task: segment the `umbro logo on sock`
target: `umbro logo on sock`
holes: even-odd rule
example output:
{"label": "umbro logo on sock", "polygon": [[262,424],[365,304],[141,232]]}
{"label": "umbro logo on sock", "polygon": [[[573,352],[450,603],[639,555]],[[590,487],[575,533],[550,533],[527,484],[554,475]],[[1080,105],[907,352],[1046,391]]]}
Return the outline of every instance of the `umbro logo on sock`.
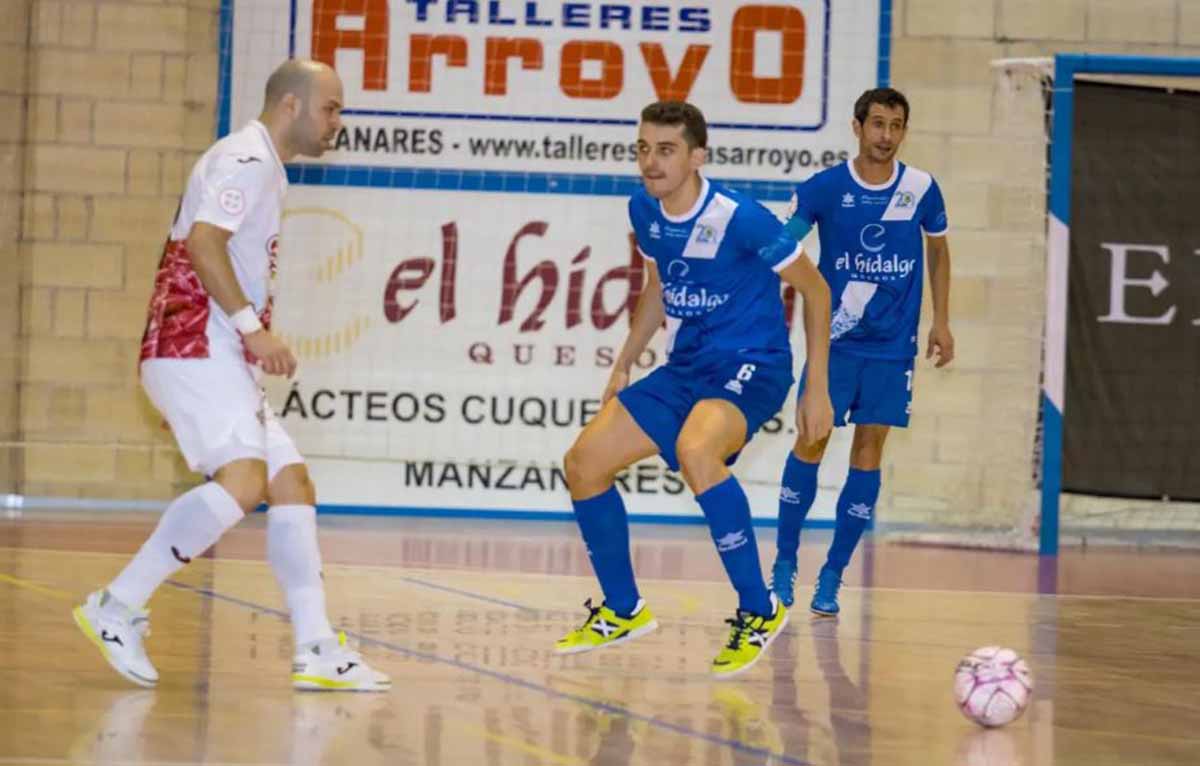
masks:
{"label": "umbro logo on sock", "polygon": [[181,554],[177,547],[171,545],[171,551],[175,559],[184,564],[189,564],[192,560],[190,557],[186,557]]}
{"label": "umbro logo on sock", "polygon": [[106,630],[102,630],[100,634],[101,641],[115,643],[120,646],[124,646],[122,639],[118,636],[110,633]]}
{"label": "umbro logo on sock", "polygon": [[358,665],[358,663],[353,662],[349,662],[344,666],[336,668],[338,675],[344,675],[352,669]]}
{"label": "umbro logo on sock", "polygon": [[781,487],[780,496],[780,501],[784,503],[800,505],[801,501],[800,494],[796,491],[786,487]]}
{"label": "umbro logo on sock", "polygon": [[861,503],[852,503],[847,510],[847,514],[859,518],[869,520],[871,517],[872,506]]}
{"label": "umbro logo on sock", "polygon": [[729,533],[716,540],[717,548],[719,552],[726,552],[734,550],[745,545],[748,541],[743,530],[738,530]]}

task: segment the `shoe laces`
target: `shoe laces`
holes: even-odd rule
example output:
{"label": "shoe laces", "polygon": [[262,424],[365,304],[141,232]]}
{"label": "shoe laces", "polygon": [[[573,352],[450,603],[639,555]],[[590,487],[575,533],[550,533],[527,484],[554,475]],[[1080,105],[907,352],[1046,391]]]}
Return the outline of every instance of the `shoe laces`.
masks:
{"label": "shoe laces", "polygon": [[797,576],[797,568],[793,562],[782,560],[778,560],[773,564],[772,575],[772,588],[785,583],[793,586]]}
{"label": "shoe laces", "polygon": [[743,640],[748,632],[755,627],[755,620],[761,622],[762,618],[758,616],[742,610],[738,610],[733,618],[729,618],[724,621],[731,626],[731,630],[729,640],[726,645],[730,650],[739,650]]}
{"label": "shoe laces", "polygon": [[603,606],[598,607],[593,605],[593,600],[589,598],[582,604],[588,611],[588,615],[580,629],[585,629],[599,614]]}
{"label": "shoe laces", "polygon": [[818,577],[817,587],[820,594],[825,597],[836,597],[840,589],[842,582],[841,578],[839,574],[830,570],[822,569]]}

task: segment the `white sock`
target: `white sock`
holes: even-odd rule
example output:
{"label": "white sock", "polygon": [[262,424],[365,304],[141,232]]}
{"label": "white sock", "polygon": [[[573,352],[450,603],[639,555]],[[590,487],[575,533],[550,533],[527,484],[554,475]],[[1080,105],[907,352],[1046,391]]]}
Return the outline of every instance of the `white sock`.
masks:
{"label": "white sock", "polygon": [[267,541],[267,557],[279,585],[285,596],[292,622],[295,643],[297,647],[316,641],[331,638],[335,635],[327,619],[324,587],[321,574],[322,563],[317,540],[316,511],[312,505],[279,505],[268,508]]}
{"label": "white sock", "polygon": [[230,528],[245,515],[234,498],[218,483],[210,481],[191,490],[177,498],[166,509],[154,531],[134,557],[107,589],[110,594],[134,610],[141,609],[163,581],[210,547]]}

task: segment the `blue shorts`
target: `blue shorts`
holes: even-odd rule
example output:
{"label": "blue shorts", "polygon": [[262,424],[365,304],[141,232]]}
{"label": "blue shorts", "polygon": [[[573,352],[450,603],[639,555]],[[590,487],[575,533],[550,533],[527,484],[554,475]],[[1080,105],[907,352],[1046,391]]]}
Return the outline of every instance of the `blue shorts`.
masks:
{"label": "blue shorts", "polygon": [[[834,425],[838,427],[851,423],[907,427],[910,417],[914,368],[914,360],[876,359],[863,357],[831,349],[829,364],[829,390],[834,412]],[[798,396],[804,392],[807,367],[799,380]]]}
{"label": "blue shorts", "polygon": [[[680,470],[675,448],[680,431],[695,405],[703,399],[722,399],[733,403],[745,416],[747,444],[761,426],[779,411],[793,382],[791,352],[763,353],[714,352],[702,358],[679,364],[669,362],[618,393],[619,400],[638,425],[656,444],[662,457],[671,470]],[[731,465],[738,457],[736,452],[726,462]]]}

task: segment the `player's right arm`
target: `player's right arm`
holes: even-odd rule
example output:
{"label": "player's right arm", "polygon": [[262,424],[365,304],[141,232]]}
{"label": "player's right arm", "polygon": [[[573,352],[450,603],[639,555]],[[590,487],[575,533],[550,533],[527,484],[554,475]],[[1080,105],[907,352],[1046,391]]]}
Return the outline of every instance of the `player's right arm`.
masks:
{"label": "player's right arm", "polygon": [[189,186],[189,193],[198,193],[200,197],[187,238],[188,250],[198,277],[208,293],[230,318],[242,337],[246,350],[258,359],[263,371],[269,374],[291,376],[295,371],[297,361],[285,344],[262,327],[251,301],[246,297],[236,277],[228,247],[230,241],[263,195],[279,193],[273,183],[274,171],[267,158],[246,154],[223,153],[213,158],[196,187]]}
{"label": "player's right arm", "polygon": [[632,316],[630,331],[622,347],[602,396],[602,404],[610,399],[619,391],[628,385],[631,367],[665,319],[661,282],[655,262],[645,257],[646,279]]}
{"label": "player's right arm", "polygon": [[[252,312],[253,307],[239,285],[227,248],[233,232],[207,222],[197,221],[192,227],[187,239],[187,247],[196,273],[206,291],[230,317],[249,306]],[[283,342],[264,328],[243,335],[243,341],[247,349],[260,360],[262,368],[267,374],[292,376],[297,364],[295,357]]]}
{"label": "player's right arm", "polygon": [[[783,282],[794,288],[803,300],[803,321],[805,329],[807,382],[796,411],[796,425],[799,438],[808,444],[814,444],[827,436],[832,427],[833,411],[828,390],[828,365],[831,323],[831,299],[829,287],[815,265],[807,257],[792,228],[780,222],[769,210],[754,201],[739,207],[733,220],[736,227],[734,235],[741,240],[746,248],[775,272]],[[797,217],[795,201],[800,195],[798,190],[790,219],[794,221]]]}
{"label": "player's right arm", "polygon": [[797,185],[789,203],[789,207],[785,216],[785,228],[797,242],[802,242],[811,230],[816,221],[816,201],[814,197],[820,193],[816,190],[817,181],[815,177]]}

